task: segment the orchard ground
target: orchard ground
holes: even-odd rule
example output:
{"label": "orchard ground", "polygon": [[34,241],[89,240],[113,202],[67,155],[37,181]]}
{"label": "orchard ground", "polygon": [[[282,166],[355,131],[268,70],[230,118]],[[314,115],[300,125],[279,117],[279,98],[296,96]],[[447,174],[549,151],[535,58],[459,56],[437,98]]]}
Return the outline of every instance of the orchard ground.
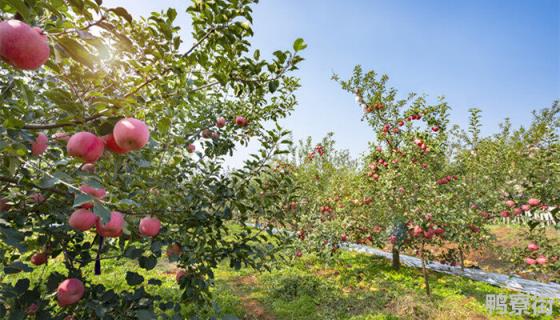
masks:
{"label": "orchard ground", "polygon": [[[422,274],[419,269],[404,267],[399,271],[394,271],[387,259],[348,252],[343,252],[334,260],[307,253],[298,258],[293,256],[291,249],[285,249],[286,260],[277,264],[275,269],[270,272],[259,272],[249,268],[238,271],[231,269],[225,261],[216,270],[213,292],[218,310],[182,308],[183,317],[196,315],[204,317],[231,315],[241,319],[458,319],[526,319],[521,317],[503,316],[489,313],[485,306],[486,294],[512,294],[516,293],[464,278],[434,273],[430,274],[433,295],[431,299],[425,295]],[[128,285],[123,274],[134,271],[144,277],[144,283],[161,282],[161,286],[149,285],[144,286],[147,292],[175,300],[180,296],[180,290],[175,280],[177,268],[173,262],[161,261],[154,270],[147,271],[139,267],[137,263],[126,260],[106,259],[102,261],[103,271],[100,276],[93,276],[93,263],[84,267],[87,276],[95,283],[111,284],[111,289],[131,291],[140,287]],[[497,239],[497,245],[515,246],[515,237],[523,233],[522,226],[496,225],[491,227]],[[33,283],[39,283],[53,272],[64,272],[63,259],[56,259],[47,265],[36,267],[29,277]],[[505,268],[504,264],[494,265],[485,261],[492,249],[480,251],[477,262],[484,268]],[[560,316],[560,307],[556,305],[552,317],[533,317],[540,319],[553,319]],[[26,274],[8,275],[6,280],[15,282]]]}

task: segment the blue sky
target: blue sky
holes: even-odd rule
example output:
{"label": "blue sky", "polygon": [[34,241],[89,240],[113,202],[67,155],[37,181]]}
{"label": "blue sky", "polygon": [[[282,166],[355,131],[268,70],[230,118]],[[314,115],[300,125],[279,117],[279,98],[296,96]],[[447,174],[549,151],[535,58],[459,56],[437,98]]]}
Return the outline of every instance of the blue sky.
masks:
{"label": "blue sky", "polygon": [[[355,157],[367,149],[367,142],[372,140],[372,131],[361,121],[361,112],[351,95],[343,91],[330,78],[333,72],[347,78],[355,64],[390,75],[390,83],[403,94],[410,92],[424,93],[433,98],[443,95],[451,105],[451,122],[465,127],[468,120],[468,109],[475,106],[482,110],[484,135],[494,133],[503,119],[508,116],[516,126],[529,124],[532,110],[550,106],[553,100],[560,98],[560,0],[462,0],[458,1],[432,0],[417,1],[411,0],[262,0],[254,9],[254,47],[269,53],[278,49],[288,49],[297,37],[303,37],[309,46],[302,54],[306,59],[297,74],[301,78],[302,88],[297,92],[299,104],[292,116],[282,123],[299,139],[310,135],[317,141],[329,131],[334,131],[338,146],[350,150]],[[183,30],[187,46],[190,41],[190,20],[183,10],[189,1],[179,0],[141,1],[131,0],[105,0],[105,6],[123,6],[136,16],[173,7],[180,13],[177,23]]]}

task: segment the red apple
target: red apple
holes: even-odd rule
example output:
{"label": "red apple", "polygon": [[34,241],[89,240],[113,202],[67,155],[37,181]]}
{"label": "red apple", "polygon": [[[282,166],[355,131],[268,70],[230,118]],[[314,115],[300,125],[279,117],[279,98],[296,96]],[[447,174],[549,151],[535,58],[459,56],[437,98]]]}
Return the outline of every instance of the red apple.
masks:
{"label": "red apple", "polygon": [[506,206],[510,207],[511,208],[515,207],[516,204],[515,201],[511,200],[506,200],[508,201],[505,201]]}
{"label": "red apple", "polygon": [[53,133],[52,137],[54,140],[59,141],[66,142],[70,139],[71,135],[69,133],[63,132],[58,132],[54,134]]}
{"label": "red apple", "polygon": [[297,251],[296,249],[295,256],[299,258],[300,257],[302,256],[302,251],[298,249]]}
{"label": "red apple", "polygon": [[86,172],[91,174],[95,173],[95,164],[90,163],[86,163],[82,165],[80,169],[81,171]]}
{"label": "red apple", "polygon": [[429,240],[431,240],[434,234],[434,230],[432,229],[428,229],[428,230],[423,232],[424,237]]}
{"label": "red apple", "polygon": [[471,225],[468,226],[470,230],[474,233],[478,233],[480,232],[480,228],[477,226],[471,224]]}
{"label": "red apple", "polygon": [[80,186],[80,191],[89,195],[90,195],[99,199],[103,199],[106,195],[106,190],[103,188],[95,188],[90,186],[86,184],[84,184]]}
{"label": "red apple", "polygon": [[536,260],[528,257],[526,259],[525,257],[525,262],[530,265],[533,265],[537,263]]}
{"label": "red apple", "polygon": [[247,126],[248,122],[246,118],[242,116],[238,116],[235,118],[235,122],[239,127],[243,127]]}
{"label": "red apple", "polygon": [[97,219],[96,224],[97,233],[104,237],[119,237],[122,233],[125,220],[121,212],[116,211],[112,211],[110,219],[106,224],[101,223],[101,219]]}
{"label": "red apple", "polygon": [[159,219],[155,217],[151,217],[149,216],[141,219],[139,225],[139,231],[141,235],[149,237],[155,237],[159,232],[161,227],[161,223]]}
{"label": "red apple", "polygon": [[98,218],[93,212],[87,209],[80,208],[72,213],[70,217],[68,223],[72,228],[82,231],[86,231],[93,227],[97,223]]}
{"label": "red apple", "polygon": [[341,237],[341,241],[346,242],[348,238],[346,234],[342,234]]}
{"label": "red apple", "polygon": [[220,128],[224,127],[226,123],[226,119],[223,117],[218,117],[216,121],[216,125],[219,129]]}
{"label": "red apple", "polygon": [[383,128],[383,132],[385,132],[385,133],[389,131],[390,130],[390,126],[389,124],[385,124]]}
{"label": "red apple", "polygon": [[189,153],[193,153],[196,149],[196,146],[193,144],[188,144],[187,149],[187,150]]}
{"label": "red apple", "polygon": [[547,259],[546,257],[541,255],[542,256],[540,256],[536,259],[536,263],[542,265],[546,264],[547,263]]}
{"label": "red apple", "polygon": [[212,136],[212,131],[209,129],[204,129],[201,134],[202,137],[206,139],[210,139]]}
{"label": "red apple", "polygon": [[531,243],[529,243],[527,248],[531,251],[535,251],[539,250],[539,248],[538,244],[537,244],[533,242]]}
{"label": "red apple", "polygon": [[41,155],[42,154],[46,151],[48,144],[48,138],[45,134],[41,133],[39,133],[34,141],[32,142],[31,147],[32,151],[32,155],[37,156]]}
{"label": "red apple", "polygon": [[60,283],[57,289],[57,296],[58,304],[63,307],[69,305],[76,303],[83,297],[85,290],[83,283],[79,279],[73,278],[69,278]]}
{"label": "red apple", "polygon": [[539,199],[531,198],[528,200],[528,204],[531,206],[538,206],[540,204],[540,200]]}
{"label": "red apple", "polygon": [[48,255],[44,252],[38,252],[34,254],[33,254],[30,260],[32,264],[38,266],[46,263],[48,259]]}
{"label": "red apple", "polygon": [[134,118],[125,118],[118,121],[115,125],[113,132],[113,136],[117,145],[122,148],[126,150],[138,150],[145,146],[148,143],[150,135],[148,126],[142,121]]}
{"label": "red apple", "polygon": [[487,219],[490,219],[491,218],[491,214],[489,212],[485,211],[481,211],[480,214],[483,217]]}
{"label": "red apple", "polygon": [[67,151],[69,155],[79,158],[87,163],[92,163],[98,160],[102,156],[104,149],[104,144],[102,140],[95,135],[91,133],[87,132],[78,132],[70,137],[67,144]]}
{"label": "red apple", "polygon": [[0,197],[0,212],[7,211],[9,210],[11,206],[5,198]]}
{"label": "red apple", "polygon": [[525,204],[521,206],[521,209],[524,211],[530,211],[531,209],[530,205],[526,204]]}
{"label": "red apple", "polygon": [[[106,196],[106,190],[103,188],[95,188],[85,184],[80,186],[80,191],[91,196],[101,200],[102,199]],[[89,209],[93,207],[93,202],[88,202],[90,203],[85,203],[80,206],[83,208]]]}
{"label": "red apple", "polygon": [[413,227],[412,231],[412,235],[415,237],[417,237],[423,234],[424,231],[421,226],[417,225]]}
{"label": "red apple", "polygon": [[119,146],[116,142],[113,133],[103,136],[102,139],[106,145],[104,146],[114,153],[119,154],[124,154],[130,151],[126,149]]}
{"label": "red apple", "polygon": [[177,243],[172,243],[174,244],[169,245],[166,252],[167,256],[176,256],[180,255],[182,250],[181,246]]}
{"label": "red apple", "polygon": [[437,126],[435,126],[430,129],[434,132],[438,132],[439,131],[439,127]]}
{"label": "red apple", "polygon": [[45,201],[46,199],[44,195],[40,193],[34,193],[30,195],[30,199],[35,203],[39,204]]}
{"label": "red apple", "polygon": [[186,276],[187,272],[186,271],[182,269],[178,269],[176,272],[176,276],[175,276],[177,284],[178,283],[180,283],[182,278],[185,276]]}
{"label": "red apple", "polygon": [[501,217],[508,218],[510,215],[509,211],[503,210],[505,211],[501,211],[500,213]]}
{"label": "red apple", "polygon": [[27,70],[32,70],[37,69],[47,62],[50,54],[50,50],[47,37],[39,27],[32,27],[21,21],[17,20],[8,20],[0,22],[0,56],[3,60],[17,68]]}
{"label": "red apple", "polygon": [[36,314],[39,309],[39,307],[36,303],[32,303],[26,308],[25,313],[27,315],[32,315]]}

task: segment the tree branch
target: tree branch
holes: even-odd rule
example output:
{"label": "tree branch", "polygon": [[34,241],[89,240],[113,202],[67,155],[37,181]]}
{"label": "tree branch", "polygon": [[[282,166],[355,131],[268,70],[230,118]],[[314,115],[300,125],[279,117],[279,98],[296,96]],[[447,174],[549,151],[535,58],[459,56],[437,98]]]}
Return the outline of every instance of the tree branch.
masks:
{"label": "tree branch", "polygon": [[[38,189],[52,192],[61,195],[66,196],[70,194],[64,191],[52,188],[44,188],[32,183],[28,184]],[[0,176],[0,181],[15,185],[22,185],[17,179],[3,176]]]}
{"label": "tree branch", "polygon": [[208,38],[211,34],[217,30],[217,27],[213,27],[197,42],[185,53],[184,52],[183,57],[188,57],[202,42]]}

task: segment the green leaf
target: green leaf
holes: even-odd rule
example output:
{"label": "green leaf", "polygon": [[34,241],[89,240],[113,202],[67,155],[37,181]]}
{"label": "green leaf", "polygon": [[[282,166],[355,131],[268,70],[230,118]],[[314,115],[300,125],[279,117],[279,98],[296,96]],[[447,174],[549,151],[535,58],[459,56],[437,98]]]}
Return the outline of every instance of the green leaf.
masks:
{"label": "green leaf", "polygon": [[30,284],[30,280],[26,278],[22,278],[24,279],[19,279],[16,283],[14,287],[18,295],[22,295],[29,288]]}
{"label": "green leaf", "polygon": [[28,6],[21,0],[6,0],[6,2],[20,14],[24,19],[24,20],[28,20],[30,12],[30,10]]}
{"label": "green leaf", "polygon": [[88,52],[84,47],[84,46],[75,40],[67,37],[63,37],[58,39],[58,43],[62,48],[67,55],[76,61],[86,66],[91,69],[94,65],[95,57]]}
{"label": "green leaf", "polygon": [[270,93],[274,93],[279,86],[279,80],[274,80],[269,82],[269,89]]}
{"label": "green leaf", "polygon": [[112,8],[108,10],[113,12],[117,15],[124,18],[126,20],[130,23],[132,23],[133,18],[132,17],[125,8],[121,7],[115,7],[117,8]]}
{"label": "green leaf", "polygon": [[148,284],[151,285],[159,286],[162,285],[162,281],[158,279],[154,278],[150,278],[148,281]]}
{"label": "green leaf", "polygon": [[126,276],[126,280],[128,284],[132,286],[137,285],[143,282],[144,281],[144,277],[135,272],[127,271]]}
{"label": "green leaf", "polygon": [[293,48],[296,52],[299,51],[303,50],[308,46],[302,38],[299,38],[295,40],[293,44]]}
{"label": "green leaf", "polygon": [[21,252],[23,252],[27,251],[27,249],[23,243],[24,239],[24,235],[18,231],[14,229],[2,227],[0,227],[0,233],[2,234],[5,243],[16,248]]}
{"label": "green leaf", "polygon": [[77,193],[75,199],[74,198],[73,208],[79,207],[87,203],[91,203],[94,199],[91,195],[83,193]]}
{"label": "green leaf", "polygon": [[109,209],[104,206],[98,201],[96,200],[94,203],[93,212],[98,216],[101,218],[102,223],[106,223],[110,220],[111,212]]}
{"label": "green leaf", "polygon": [[157,317],[153,311],[145,309],[141,309],[143,310],[136,310],[136,318],[139,320],[149,320],[156,319]]}
{"label": "green leaf", "polygon": [[52,272],[48,277],[47,282],[47,290],[50,292],[54,291],[63,280],[64,282],[65,276],[60,273],[56,272]]}
{"label": "green leaf", "polygon": [[171,8],[170,7],[167,11],[167,15],[169,20],[169,22],[173,22],[175,19],[177,15],[177,11],[175,9]]}
{"label": "green leaf", "polygon": [[141,256],[144,251],[141,249],[134,247],[128,247],[125,251],[124,256],[130,259],[136,259]]}
{"label": "green leaf", "polygon": [[18,273],[22,271],[26,272],[30,272],[34,270],[28,266],[20,261],[15,261],[11,264],[5,266],[3,270],[5,274],[13,274]]}
{"label": "green leaf", "polygon": [[153,269],[156,265],[157,264],[157,260],[156,257],[152,256],[146,257],[147,256],[143,256],[139,258],[139,263],[140,267],[145,268],[143,269],[149,270]]}

